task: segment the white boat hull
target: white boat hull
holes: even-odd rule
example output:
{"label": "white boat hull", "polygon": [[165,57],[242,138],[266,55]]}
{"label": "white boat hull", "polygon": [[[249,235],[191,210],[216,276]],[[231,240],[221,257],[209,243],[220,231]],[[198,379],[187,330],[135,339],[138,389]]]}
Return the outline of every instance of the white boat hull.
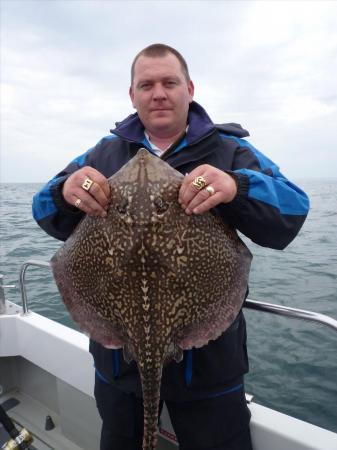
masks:
{"label": "white boat hull", "polygon": [[[2,389],[0,404],[9,399],[16,399],[19,403],[7,412],[19,424],[25,425],[36,437],[35,441],[37,449],[78,450],[90,450],[99,449],[100,419],[97,412],[93,394],[94,378],[94,370],[92,358],[88,351],[89,340],[85,335],[32,312],[27,315],[22,315],[18,306],[6,303],[6,313],[0,316],[0,384]],[[251,429],[254,450],[337,450],[337,434],[275,411],[252,402],[248,405],[252,413]],[[159,449],[176,448],[175,438],[166,409],[163,410],[160,429],[162,437],[159,444]],[[49,432],[44,429],[46,415],[51,415],[56,427]]]}

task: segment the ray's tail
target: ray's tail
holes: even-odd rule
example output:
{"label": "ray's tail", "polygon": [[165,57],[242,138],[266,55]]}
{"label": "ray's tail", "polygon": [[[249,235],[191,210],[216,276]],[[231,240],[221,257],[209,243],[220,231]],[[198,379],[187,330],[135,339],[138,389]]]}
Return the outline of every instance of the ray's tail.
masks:
{"label": "ray's tail", "polygon": [[146,369],[140,372],[142,382],[144,413],[144,427],[143,446],[143,450],[155,450],[157,445],[157,439],[158,417],[160,397],[160,389],[162,369]]}

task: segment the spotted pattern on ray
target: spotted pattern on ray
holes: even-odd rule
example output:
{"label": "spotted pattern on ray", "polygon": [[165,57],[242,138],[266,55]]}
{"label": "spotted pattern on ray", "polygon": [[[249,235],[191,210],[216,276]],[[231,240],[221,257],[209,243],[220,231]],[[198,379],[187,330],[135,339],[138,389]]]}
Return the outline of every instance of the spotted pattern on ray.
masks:
{"label": "spotted pattern on ray", "polygon": [[251,259],[251,253],[238,237],[236,232],[210,212],[200,215],[186,215],[178,202],[178,193],[183,176],[159,158],[142,149],[124,167],[109,179],[111,202],[106,219],[88,216],[83,219],[74,232],[52,259],[53,273],[64,302],[73,318],[91,338],[110,348],[123,348],[126,359],[134,359],[137,363],[142,383],[144,403],[144,433],[143,450],[155,450],[160,388],[163,366],[171,360],[181,361],[183,350],[202,346],[221,335],[232,323],[240,310],[245,296]]}

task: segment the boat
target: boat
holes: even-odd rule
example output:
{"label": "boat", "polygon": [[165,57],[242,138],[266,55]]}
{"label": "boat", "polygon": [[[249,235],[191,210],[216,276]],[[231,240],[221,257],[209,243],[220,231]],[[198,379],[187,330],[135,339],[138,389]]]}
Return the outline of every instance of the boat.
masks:
{"label": "boat", "polygon": [[[33,450],[98,450],[101,423],[96,407],[93,390],[94,384],[94,370],[92,358],[88,350],[89,338],[84,334],[31,311],[28,306],[26,287],[26,271],[31,266],[38,267],[42,270],[50,270],[49,262],[30,260],[21,266],[20,277],[21,297],[16,304],[5,299],[6,284],[0,274],[0,407],[3,414],[0,418],[0,447],[6,450],[12,450],[25,448]],[[337,450],[337,433],[327,430],[266,407],[255,402],[252,396],[247,394],[246,399],[252,415],[251,431],[254,450]],[[337,321],[331,317],[316,313],[247,299],[244,307],[264,312],[322,323],[337,332]],[[159,435],[158,450],[176,450],[178,445],[165,405],[158,426]],[[13,433],[8,434],[9,423],[13,428]],[[8,419],[6,428],[4,417]]]}

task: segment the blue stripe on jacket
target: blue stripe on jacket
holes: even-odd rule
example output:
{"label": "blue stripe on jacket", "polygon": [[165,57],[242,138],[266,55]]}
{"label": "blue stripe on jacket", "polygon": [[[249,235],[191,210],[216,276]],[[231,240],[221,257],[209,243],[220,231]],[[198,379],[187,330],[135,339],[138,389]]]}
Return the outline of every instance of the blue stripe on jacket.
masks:
{"label": "blue stripe on jacket", "polygon": [[[51,193],[51,189],[52,185],[59,183],[63,177],[61,176],[55,176],[52,180],[47,183],[33,198],[32,210],[34,219],[38,222],[48,216],[53,214],[57,212],[57,208],[55,204]],[[79,169],[85,165],[85,161],[87,154],[94,148],[90,148],[88,151],[72,160],[70,164],[75,164]]]}
{"label": "blue stripe on jacket", "polygon": [[50,190],[51,186],[59,181],[59,178],[55,177],[45,185],[43,189],[34,195],[33,199],[32,210],[33,216],[36,221],[38,221],[48,216],[57,212],[57,209],[51,195]]}
{"label": "blue stripe on jacket", "polygon": [[192,381],[193,367],[193,355],[192,350],[187,350],[185,355],[185,372],[184,374],[185,378],[185,382],[186,386],[190,386]]}
{"label": "blue stripe on jacket", "polygon": [[[57,208],[52,197],[50,189],[52,185],[60,182],[63,177],[58,175],[57,175],[44,186],[33,198],[32,210],[33,216],[36,221],[39,221],[50,215],[57,213]],[[104,137],[100,140],[96,146],[92,147],[88,150],[71,161],[69,165],[73,164],[77,166],[78,169],[86,165],[86,161],[87,155],[99,145],[106,141],[110,141],[119,137],[115,135],[110,135]]]}
{"label": "blue stripe on jacket", "polygon": [[[281,176],[281,174],[277,177],[272,177],[256,171],[247,169],[240,169],[235,171],[233,171],[248,176],[249,180],[248,197],[254,199],[255,199],[275,207],[279,210],[281,214],[292,215],[303,215],[307,214],[309,207],[309,201],[305,193],[300,189]],[[294,190],[296,193],[296,197],[294,200]]]}
{"label": "blue stripe on jacket", "polygon": [[[221,138],[233,140],[242,147],[248,148],[253,154],[257,160],[262,171],[268,170],[272,173],[268,174],[248,169],[242,169],[234,170],[235,173],[246,175],[249,179],[248,197],[265,203],[275,207],[279,210],[281,214],[290,215],[306,215],[309,209],[309,200],[306,194],[299,188],[284,177],[279,170],[278,166],[275,164],[252,145],[244,139],[233,136],[227,135],[221,133]],[[297,194],[294,199],[294,192]]]}
{"label": "blue stripe on jacket", "polygon": [[233,140],[240,145],[238,146],[245,148],[249,148],[255,156],[257,159],[262,170],[274,166],[276,167],[274,163],[268,158],[258,150],[250,143],[244,139],[236,137],[237,136],[228,135],[221,133],[220,134],[222,138],[224,138],[232,140]]}
{"label": "blue stripe on jacket", "polygon": [[86,165],[86,161],[87,155],[97,147],[100,145],[104,144],[106,141],[110,141],[114,140],[118,138],[119,137],[113,134],[104,137],[93,147],[92,147],[89,149],[84,153],[80,155],[73,160],[72,160],[70,164],[77,164],[79,167],[80,168]]}

